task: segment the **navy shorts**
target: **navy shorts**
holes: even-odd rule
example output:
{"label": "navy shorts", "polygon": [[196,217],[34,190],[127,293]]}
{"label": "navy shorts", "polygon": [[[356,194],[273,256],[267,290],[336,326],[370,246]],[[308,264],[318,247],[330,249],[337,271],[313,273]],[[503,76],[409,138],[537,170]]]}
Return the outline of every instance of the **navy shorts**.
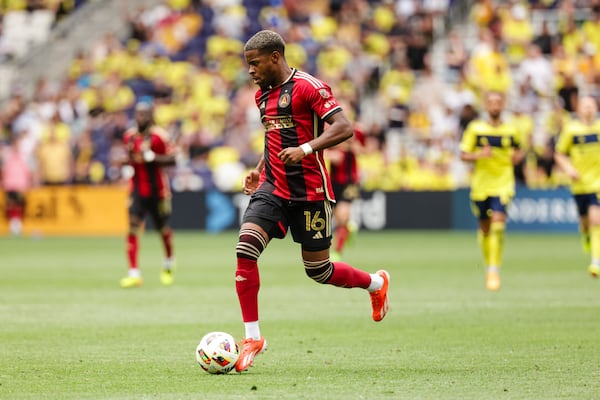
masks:
{"label": "navy shorts", "polygon": [[252,195],[248,206],[243,216],[242,223],[250,222],[258,225],[268,234],[269,238],[277,238],[281,239],[285,237],[289,227],[294,242],[301,244],[303,249],[310,251],[321,251],[329,248],[331,244],[332,232],[332,204],[328,200],[312,202],[289,201],[269,193],[258,191]]}
{"label": "navy shorts", "polygon": [[580,216],[587,216],[588,212],[590,206],[594,205],[598,206],[600,203],[598,198],[598,194],[594,193],[587,194],[578,194],[574,195],[574,199],[576,203],[579,215]]}
{"label": "navy shorts", "polygon": [[480,220],[485,220],[491,218],[492,212],[501,212],[506,214],[506,209],[508,205],[508,201],[506,204],[501,201],[500,197],[496,196],[491,196],[482,201],[472,201],[471,204],[473,214]]}

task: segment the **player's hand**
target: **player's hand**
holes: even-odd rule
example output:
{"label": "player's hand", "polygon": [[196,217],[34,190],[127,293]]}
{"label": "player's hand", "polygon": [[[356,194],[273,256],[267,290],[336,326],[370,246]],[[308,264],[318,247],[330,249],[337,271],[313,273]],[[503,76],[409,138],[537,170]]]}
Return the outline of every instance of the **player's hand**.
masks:
{"label": "player's hand", "polygon": [[485,145],[479,153],[479,157],[477,158],[488,158],[492,156],[492,147],[489,145]]}
{"label": "player's hand", "polygon": [[567,175],[574,181],[575,181],[579,180],[580,176],[578,170],[573,167],[574,168],[569,168],[566,172]]}
{"label": "player's hand", "polygon": [[260,176],[260,173],[256,170],[251,170],[248,174],[244,179],[242,183],[243,185],[243,193],[247,195],[251,195],[252,194],[257,190]]}
{"label": "player's hand", "polygon": [[150,150],[145,150],[143,153],[143,158],[144,162],[149,163],[153,162],[156,158],[156,154],[154,151]]}
{"label": "player's hand", "polygon": [[130,161],[133,163],[142,163],[144,162],[143,153],[139,152],[130,152]]}
{"label": "player's hand", "polygon": [[284,164],[289,165],[296,164],[300,162],[305,156],[304,151],[299,147],[289,147],[284,149],[278,153],[278,157]]}

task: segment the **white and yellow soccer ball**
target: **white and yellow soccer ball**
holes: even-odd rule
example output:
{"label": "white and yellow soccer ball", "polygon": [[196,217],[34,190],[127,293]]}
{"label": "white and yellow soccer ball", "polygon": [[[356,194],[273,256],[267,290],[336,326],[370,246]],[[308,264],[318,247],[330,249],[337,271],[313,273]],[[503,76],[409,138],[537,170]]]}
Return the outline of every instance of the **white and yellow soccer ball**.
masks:
{"label": "white and yellow soccer ball", "polygon": [[211,374],[226,374],[233,370],[239,357],[239,347],[235,340],[230,334],[224,332],[214,331],[206,334],[200,341],[196,349],[196,360],[202,369]]}

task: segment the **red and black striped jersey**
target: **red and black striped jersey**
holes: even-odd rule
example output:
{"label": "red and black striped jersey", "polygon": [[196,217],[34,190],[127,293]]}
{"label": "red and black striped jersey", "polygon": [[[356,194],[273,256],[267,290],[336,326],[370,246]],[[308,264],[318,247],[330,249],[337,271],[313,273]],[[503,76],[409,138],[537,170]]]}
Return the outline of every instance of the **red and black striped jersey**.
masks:
{"label": "red and black striped jersey", "polygon": [[334,200],[330,177],[326,168],[322,151],[317,151],[303,158],[300,164],[286,165],[276,156],[282,149],[299,146],[322,134],[325,127],[325,120],[330,116],[342,110],[328,85],[307,73],[293,69],[289,78],[280,85],[265,91],[259,89],[255,98],[265,130],[265,144],[264,153],[265,167],[261,174],[261,189],[269,191],[279,197],[294,201],[320,201],[325,199]]}
{"label": "red and black striped jersey", "polygon": [[[137,194],[142,197],[155,197],[161,199],[166,198],[170,196],[170,190],[167,176],[163,168],[156,163],[135,162],[131,162],[134,172],[130,182],[130,191]],[[152,126],[149,133],[145,135],[141,133],[135,128],[130,128],[125,132],[123,140],[126,147],[129,153],[135,153],[150,150],[159,155],[167,154],[169,150],[170,145],[167,132],[163,129],[157,126]]]}

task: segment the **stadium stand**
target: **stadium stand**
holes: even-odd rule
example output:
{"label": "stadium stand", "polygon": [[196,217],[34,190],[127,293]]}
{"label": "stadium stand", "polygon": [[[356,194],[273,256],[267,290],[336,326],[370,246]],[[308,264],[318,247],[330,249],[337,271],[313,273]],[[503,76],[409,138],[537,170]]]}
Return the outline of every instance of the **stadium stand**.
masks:
{"label": "stadium stand", "polygon": [[[572,110],[573,93],[600,94],[599,6],[590,1],[541,1],[527,2],[486,0],[354,1],[237,0],[215,1],[168,0],[164,1],[129,2],[125,10],[118,1],[89,1],[52,26],[46,46],[32,50],[11,79],[0,114],[4,136],[25,135],[25,150],[33,165],[37,165],[36,151],[50,130],[59,128],[72,150],[74,166],[68,182],[109,183],[121,180],[119,170],[112,161],[119,152],[119,139],[131,120],[131,108],[139,96],[152,96],[155,100],[157,121],[176,138],[182,154],[172,177],[175,190],[193,190],[216,187],[222,190],[237,190],[244,170],[255,163],[262,145],[262,131],[253,102],[254,87],[249,86],[241,53],[244,41],[258,29],[276,29],[288,40],[288,58],[293,65],[327,80],[367,134],[367,146],[359,158],[363,188],[370,190],[444,190],[467,186],[470,174],[458,157],[458,144],[464,126],[478,114],[481,94],[488,89],[506,93],[510,112],[507,116],[522,127],[529,156],[516,172],[520,180],[535,188],[562,185],[565,179],[552,168],[551,149],[562,122]],[[28,24],[20,21],[18,31]],[[6,34],[7,12],[3,28]]]}

